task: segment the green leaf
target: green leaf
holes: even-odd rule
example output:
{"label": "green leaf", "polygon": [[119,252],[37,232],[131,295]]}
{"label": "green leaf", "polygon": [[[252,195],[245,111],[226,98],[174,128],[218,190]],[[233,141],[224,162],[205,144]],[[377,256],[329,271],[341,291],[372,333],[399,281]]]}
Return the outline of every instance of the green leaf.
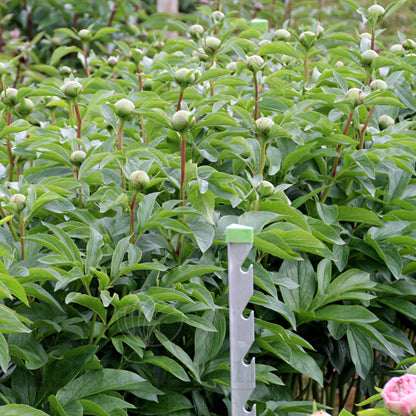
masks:
{"label": "green leaf", "polygon": [[106,369],[90,371],[71,381],[63,387],[57,391],[56,397],[64,407],[68,404],[79,399],[103,392],[115,390],[122,390],[129,391],[140,390],[145,379],[134,373],[126,370],[112,369]]}
{"label": "green leaf", "polygon": [[351,358],[356,368],[357,372],[362,379],[366,378],[373,364],[373,357],[374,355],[373,350],[369,342],[366,334],[350,325],[347,330],[347,335],[348,343],[350,350]]}
{"label": "green leaf", "polygon": [[107,312],[102,303],[101,300],[92,296],[75,292],[71,292],[66,296],[65,301],[66,304],[72,303],[76,303],[82,305],[98,314],[104,324],[106,322]]}
{"label": "green leaf", "polygon": [[194,265],[189,265],[185,265],[179,266],[170,271],[163,276],[161,283],[165,286],[171,284],[178,283],[190,280],[193,277],[201,276],[212,273],[219,272],[224,270],[222,267],[211,265],[198,264]]}
{"label": "green leaf", "polygon": [[9,353],[8,344],[5,338],[1,332],[0,333],[0,366],[4,374],[5,373],[6,373],[8,369],[8,366],[10,358]]}
{"label": "green leaf", "polygon": [[114,278],[119,276],[120,271],[120,267],[129,246],[130,242],[130,237],[124,237],[126,238],[120,240],[117,244],[112,256],[111,267],[111,271],[110,275],[111,279],[115,279]]}
{"label": "green leaf", "polygon": [[355,207],[347,206],[338,206],[338,214],[337,221],[344,221],[362,223],[378,226],[382,225],[381,224],[380,220],[375,212],[364,208]]}
{"label": "green leaf", "polygon": [[219,126],[228,127],[238,127],[239,125],[235,120],[234,118],[225,113],[220,113],[216,112],[218,113],[210,113],[205,116],[202,120],[198,122],[197,126],[200,127],[214,127],[214,128]]}
{"label": "green leaf", "polygon": [[316,311],[313,316],[313,319],[328,321],[332,321],[344,323],[347,322],[368,323],[372,323],[378,320],[377,316],[364,307],[360,305],[337,305],[335,304],[326,306]]}
{"label": "green leaf", "polygon": [[102,253],[101,248],[103,244],[103,236],[97,231],[93,227],[90,230],[90,237],[87,246],[85,266],[85,274],[88,275],[91,269],[96,269],[102,257]]}
{"label": "green leaf", "polygon": [[295,49],[291,44],[281,41],[277,41],[275,42],[269,43],[260,47],[258,53],[260,56],[267,55],[271,55],[282,54],[290,56],[297,58],[299,58],[299,56]]}
{"label": "green leaf", "polygon": [[266,231],[254,236],[254,247],[259,250],[265,253],[272,254],[273,256],[288,260],[302,260],[302,258],[295,252],[291,249],[284,239],[274,232],[270,231]]}
{"label": "green leaf", "polygon": [[29,406],[21,404],[8,404],[0,407],[0,416],[48,416],[48,414]]}
{"label": "green leaf", "polygon": [[53,55],[52,53],[50,64],[54,65],[61,59],[65,56],[73,52],[82,54],[82,52],[78,47],[74,46],[61,46],[54,50]]}
{"label": "green leaf", "polygon": [[105,27],[100,29],[92,36],[91,40],[96,40],[107,35],[111,33],[118,32],[119,30],[118,28],[110,27]]}
{"label": "green leaf", "polygon": [[164,356],[156,356],[147,354],[143,359],[143,363],[144,362],[158,366],[169,372],[176,377],[182,381],[189,382],[190,380],[183,367],[179,365],[176,361],[168,357]]}
{"label": "green leaf", "polygon": [[159,331],[154,331],[157,338],[166,349],[189,369],[197,381],[200,382],[200,377],[197,365],[193,362],[187,353],[180,347],[172,342],[163,334]]}

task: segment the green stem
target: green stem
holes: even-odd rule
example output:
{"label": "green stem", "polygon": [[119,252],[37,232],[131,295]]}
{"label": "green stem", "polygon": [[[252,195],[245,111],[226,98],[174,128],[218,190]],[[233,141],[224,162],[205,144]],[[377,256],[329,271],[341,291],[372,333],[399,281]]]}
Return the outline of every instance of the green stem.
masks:
{"label": "green stem", "polygon": [[259,107],[259,87],[257,77],[257,73],[254,73],[254,77],[255,95],[255,99],[254,116],[254,120],[256,120],[258,119]]}
{"label": "green stem", "polygon": [[[7,149],[9,160],[9,182],[13,182],[14,164],[14,160],[11,143],[10,136],[9,134],[7,137]],[[12,111],[8,109],[7,114],[6,124],[8,127],[11,123],[12,121]]]}
{"label": "green stem", "polygon": [[24,260],[25,258],[25,242],[24,238],[25,234],[25,224],[24,220],[23,215],[21,212],[19,215],[20,233],[21,252],[21,259]]}
{"label": "green stem", "polygon": [[305,86],[308,87],[309,85],[309,76],[308,59],[308,49],[305,53],[304,60],[304,70]]}
{"label": "green stem", "polygon": [[137,193],[134,193],[131,205],[130,206],[130,232],[131,236],[130,240],[133,241],[134,241],[134,231],[135,219],[135,215],[134,209],[135,211],[135,206],[137,199]]}
{"label": "green stem", "polygon": [[94,336],[95,327],[97,315],[96,311],[95,313],[94,311],[92,319],[90,332],[88,345],[92,345]]}
{"label": "green stem", "polygon": [[85,43],[83,43],[82,49],[83,51],[85,66],[86,73],[87,77],[90,77],[91,75],[89,68],[88,61],[88,57],[87,48]]}
{"label": "green stem", "polygon": [[117,133],[118,139],[118,150],[121,151],[123,150],[123,134],[124,120],[121,120],[120,123],[119,128]]}
{"label": "green stem", "polygon": [[265,167],[266,151],[266,146],[267,144],[265,140],[261,140],[260,158],[259,161],[258,174],[263,175],[264,167]]}
{"label": "green stem", "polygon": [[183,134],[181,134],[180,142],[181,150],[181,173],[180,190],[180,194],[179,198],[182,202],[182,206],[186,206],[185,193],[185,181],[186,153],[186,136],[183,132]]}
{"label": "green stem", "polygon": [[360,150],[364,148],[365,138],[365,134],[368,126],[373,114],[375,108],[374,104],[370,109],[366,120],[362,129],[360,133],[360,138],[359,145],[358,149]]}

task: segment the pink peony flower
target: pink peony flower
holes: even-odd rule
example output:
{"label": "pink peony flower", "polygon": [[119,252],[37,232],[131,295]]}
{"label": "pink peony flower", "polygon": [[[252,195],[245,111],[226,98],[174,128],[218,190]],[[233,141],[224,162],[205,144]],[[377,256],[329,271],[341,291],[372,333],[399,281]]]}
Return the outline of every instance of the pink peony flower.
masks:
{"label": "pink peony flower", "polygon": [[389,380],[385,385],[381,394],[387,408],[387,409],[396,414],[403,415],[411,415],[416,409],[416,375],[406,374],[400,377],[395,377]]}

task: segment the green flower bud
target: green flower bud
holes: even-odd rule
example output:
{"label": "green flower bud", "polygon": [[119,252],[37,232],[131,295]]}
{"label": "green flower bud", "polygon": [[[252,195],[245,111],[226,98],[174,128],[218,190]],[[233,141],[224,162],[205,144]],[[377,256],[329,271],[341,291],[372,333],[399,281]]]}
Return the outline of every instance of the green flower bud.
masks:
{"label": "green flower bud", "polygon": [[189,32],[193,38],[200,38],[204,32],[205,30],[203,26],[198,24],[195,24],[191,26],[190,25]]}
{"label": "green flower bud", "polygon": [[324,27],[319,24],[318,25],[316,29],[316,33],[318,37],[322,36],[322,35],[324,31]]}
{"label": "green flower bud", "polygon": [[379,56],[378,53],[371,49],[365,51],[361,54],[361,58],[364,65],[371,65],[373,59]]}
{"label": "green flower bud", "polygon": [[364,32],[359,35],[360,39],[362,39],[367,38],[365,39],[371,40],[372,36],[371,34],[367,32]]}
{"label": "green flower bud", "polygon": [[400,44],[394,44],[390,47],[390,51],[395,52],[400,52],[404,51],[405,48]]}
{"label": "green flower bud", "polygon": [[174,77],[175,81],[182,87],[185,87],[189,85],[195,81],[195,77],[194,72],[192,69],[185,68],[181,68],[176,71],[175,70]]}
{"label": "green flower bud", "polygon": [[79,38],[84,42],[88,41],[91,37],[91,31],[87,29],[83,29],[78,32],[78,34]]}
{"label": "green flower bud", "polygon": [[71,163],[76,166],[80,166],[85,160],[86,158],[86,154],[85,152],[81,150],[77,150],[72,153],[70,157]]}
{"label": "green flower bud", "polygon": [[82,91],[82,86],[79,82],[75,81],[70,81],[66,83],[61,87],[61,88],[68,98],[74,98],[79,96],[79,95]]}
{"label": "green flower bud", "polygon": [[236,72],[237,68],[237,63],[233,61],[233,62],[228,63],[226,67],[226,69],[230,71],[233,75]]}
{"label": "green flower bud", "polygon": [[266,117],[262,117],[256,120],[256,125],[257,131],[260,136],[264,138],[267,138],[270,134],[273,127],[275,125],[274,121]]}
{"label": "green flower bud", "polygon": [[262,39],[259,43],[259,47],[261,47],[267,44],[270,44],[271,42],[270,40],[264,39],[263,41]]}
{"label": "green flower bud", "polygon": [[145,78],[143,84],[143,90],[146,91],[151,91],[152,89],[152,80],[148,78]]}
{"label": "green flower bud", "polygon": [[378,122],[380,130],[383,130],[395,124],[395,122],[393,118],[387,115],[383,115],[379,117]]}
{"label": "green flower bud", "polygon": [[385,13],[385,9],[381,6],[377,4],[374,4],[367,9],[368,16],[376,20],[381,16],[383,16]]}
{"label": "green flower bud", "polygon": [[370,84],[370,88],[374,91],[384,91],[388,90],[388,86],[386,82],[384,80],[378,79],[374,79]]}
{"label": "green flower bud", "polygon": [[221,45],[221,40],[215,37],[207,37],[205,40],[204,46],[203,48],[206,53],[210,56],[215,54],[217,52]]}
{"label": "green flower bud", "polygon": [[316,42],[317,36],[318,35],[311,31],[305,31],[300,34],[299,39],[300,43],[307,49],[309,49],[313,47]]}
{"label": "green flower bud", "polygon": [[187,111],[183,110],[178,110],[172,117],[171,121],[172,129],[176,131],[180,132],[191,129],[195,123],[196,122],[194,117],[193,114]]}
{"label": "green flower bud", "polygon": [[221,13],[223,12],[217,10],[217,11],[212,12],[212,17],[215,23],[218,23],[223,21],[225,17],[224,13]]}
{"label": "green flower bud", "polygon": [[109,56],[111,57],[108,57],[107,61],[110,66],[111,67],[115,67],[117,65],[118,61],[118,57],[114,56]]}
{"label": "green flower bud", "polygon": [[274,194],[274,191],[275,189],[272,183],[271,183],[268,181],[264,180],[260,182],[257,188],[257,192],[260,198],[265,198],[269,197]]}
{"label": "green flower bud", "polygon": [[205,52],[203,48],[198,48],[198,50],[194,50],[192,54],[192,56],[197,58],[201,61],[205,62],[209,60],[209,57]]}
{"label": "green flower bud", "polygon": [[412,374],[416,375],[416,364],[412,364],[407,370],[406,372],[410,374]]}
{"label": "green flower bud", "polygon": [[364,98],[364,94],[362,90],[358,88],[352,88],[346,93],[346,98],[349,103],[354,106],[358,106],[359,105],[363,102]]}
{"label": "green flower bud", "polygon": [[338,61],[335,63],[335,67],[336,67],[340,68],[344,66],[344,63],[342,61]]}
{"label": "green flower bud", "polygon": [[16,212],[20,212],[25,208],[26,204],[26,198],[24,195],[17,193],[18,194],[14,194],[9,200],[9,205],[11,209],[12,210]]}
{"label": "green flower bud", "polygon": [[141,190],[146,188],[149,186],[150,180],[148,175],[145,171],[137,170],[139,171],[134,171],[129,177],[129,181],[130,189],[134,191],[135,192],[141,191]]}
{"label": "green flower bud", "polygon": [[60,69],[61,74],[65,75],[69,75],[73,73],[73,71],[71,67],[67,66],[62,66]]}
{"label": "green flower bud", "polygon": [[51,43],[56,46],[60,45],[62,41],[61,40],[59,37],[55,36],[51,38]]}
{"label": "green flower bud", "polygon": [[27,98],[23,98],[16,107],[17,112],[18,112],[23,115],[27,115],[33,111],[34,109],[34,104],[31,100]]}
{"label": "green flower bud", "polygon": [[254,55],[247,58],[247,65],[248,69],[254,73],[258,72],[263,66],[264,64],[264,59],[261,57],[257,55]]}
{"label": "green flower bud", "polygon": [[0,94],[0,98],[5,105],[8,106],[12,106],[16,104],[17,104],[17,96],[18,90],[14,88],[8,88]]}
{"label": "green flower bud", "polygon": [[296,61],[296,58],[295,58],[291,56],[285,55],[283,54],[281,57],[281,61],[283,65],[290,65]]}
{"label": "green flower bud", "polygon": [[406,50],[412,50],[416,49],[416,42],[412,39],[405,39],[402,43],[403,48]]}
{"label": "green flower bud", "polygon": [[277,40],[283,41],[287,41],[289,40],[291,36],[290,32],[286,29],[281,28],[281,29],[276,30],[274,34],[274,38]]}
{"label": "green flower bud", "polygon": [[121,118],[125,118],[131,115],[133,112],[135,108],[135,104],[131,101],[125,98],[121,99],[115,103],[115,107],[117,116]]}
{"label": "green flower bud", "polygon": [[143,50],[142,50],[138,48],[135,48],[131,50],[131,52],[133,59],[136,62],[134,63],[139,63],[143,56]]}

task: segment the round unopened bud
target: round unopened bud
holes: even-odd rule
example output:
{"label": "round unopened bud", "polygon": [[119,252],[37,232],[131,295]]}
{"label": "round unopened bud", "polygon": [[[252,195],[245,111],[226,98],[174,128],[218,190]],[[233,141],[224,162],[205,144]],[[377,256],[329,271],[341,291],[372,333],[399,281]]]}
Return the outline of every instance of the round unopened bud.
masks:
{"label": "round unopened bud", "polygon": [[217,52],[221,45],[221,40],[215,37],[214,37],[211,36],[206,38],[204,44],[203,48],[206,53],[211,56]]}
{"label": "round unopened bud", "polygon": [[62,88],[63,92],[65,93],[67,97],[72,98],[78,97],[79,95],[82,91],[82,86],[79,82],[75,81],[70,81],[66,83],[65,83]]}
{"label": "round unopened bud", "polygon": [[192,69],[185,68],[181,68],[174,72],[174,78],[175,80],[180,86],[185,87],[195,81],[195,77],[194,72]]}
{"label": "round unopened bud", "polygon": [[379,56],[377,52],[371,49],[365,51],[361,54],[361,58],[364,65],[369,65],[372,63],[373,59]]}
{"label": "round unopened bud", "polygon": [[305,31],[300,34],[299,39],[300,43],[307,49],[310,49],[316,42],[317,34],[311,31]]}
{"label": "round unopened bud", "polygon": [[140,62],[143,56],[143,50],[142,50],[138,48],[135,48],[131,50],[131,52],[133,59],[136,63]]}
{"label": "round unopened bud", "polygon": [[19,113],[23,115],[27,115],[33,111],[34,109],[34,105],[33,101],[27,98],[23,98],[16,107],[16,109]]}
{"label": "round unopened bud", "polygon": [[269,136],[273,127],[275,124],[273,120],[266,117],[261,117],[256,120],[256,124],[257,132],[258,132],[260,136],[265,137],[265,138]]}
{"label": "round unopened bud", "polygon": [[406,372],[409,374],[413,374],[416,375],[416,364],[412,364],[407,370]]}
{"label": "round unopened bud", "polygon": [[56,46],[60,45],[62,41],[61,40],[59,37],[55,36],[51,38],[51,43]]}
{"label": "round unopened bud", "polygon": [[309,416],[331,416],[330,414],[323,410],[319,410],[314,412]]}
{"label": "round unopened bud", "polygon": [[79,150],[72,152],[72,154],[70,156],[70,160],[72,164],[76,166],[80,166],[85,160],[86,158],[86,154],[85,152],[81,150]]}
{"label": "round unopened bud", "polygon": [[384,15],[385,14],[385,10],[381,5],[375,4],[374,4],[367,9],[368,15],[369,17],[377,20],[379,17]]}
{"label": "round unopened bud", "polygon": [[171,121],[172,129],[179,132],[187,130],[192,128],[195,123],[195,118],[193,114],[185,110],[178,110],[172,117]]}
{"label": "round unopened bud", "polygon": [[274,37],[276,40],[287,41],[290,39],[291,35],[289,31],[286,29],[283,28],[276,30],[274,34]]}
{"label": "round unopened bud", "polygon": [[322,36],[322,35],[324,31],[324,27],[321,25],[319,23],[316,29],[316,33],[318,37]]}
{"label": "round unopened bud", "polygon": [[260,2],[256,2],[253,7],[255,7],[253,8],[257,11],[259,11],[263,10],[263,4]]}
{"label": "round unopened bud", "polygon": [[115,103],[115,107],[117,116],[121,118],[125,118],[131,115],[133,112],[135,108],[135,104],[131,101],[127,99],[123,98],[124,99],[121,99]]}
{"label": "round unopened bud", "polygon": [[275,189],[272,183],[271,183],[268,181],[264,180],[260,182],[257,188],[257,192],[260,198],[265,198],[269,197],[274,194],[274,191]]}
{"label": "round unopened bud", "polygon": [[228,63],[226,67],[226,69],[230,71],[233,75],[236,72],[237,68],[237,64],[234,60],[233,62]]}
{"label": "round unopened bud", "polygon": [[189,29],[189,32],[193,37],[198,38],[203,34],[205,30],[203,26],[199,24],[193,24],[195,25],[191,25]]}
{"label": "round unopened bud", "polygon": [[14,88],[6,88],[6,90],[1,93],[0,97],[2,101],[5,105],[10,106],[17,104],[17,96],[18,90]]}
{"label": "round unopened bud", "polygon": [[67,66],[63,66],[60,68],[60,72],[64,75],[70,75],[73,71],[71,67]]}
{"label": "round unopened bud", "polygon": [[405,39],[402,43],[403,48],[406,50],[412,50],[416,49],[416,42],[412,39]]}
{"label": "round unopened bud", "polygon": [[378,118],[378,122],[380,130],[383,130],[389,127],[394,125],[395,123],[394,119],[390,116],[386,115],[383,115]]}
{"label": "round unopened bud", "polygon": [[358,88],[350,88],[346,94],[346,98],[349,103],[354,106],[358,106],[359,105],[363,102],[364,98],[364,94],[362,90]]}
{"label": "round unopened bud", "polygon": [[247,65],[248,69],[254,73],[258,72],[263,66],[264,64],[264,60],[261,56],[255,55],[254,55],[247,58]]}
{"label": "round unopened bud", "polygon": [[335,67],[340,68],[344,66],[344,63],[343,62],[339,60],[339,62],[338,60],[335,64]]}
{"label": "round unopened bud", "polygon": [[87,29],[83,29],[78,32],[78,34],[79,38],[84,42],[90,39],[91,37],[91,31]]}
{"label": "round unopened bud", "polygon": [[390,51],[395,52],[400,52],[404,51],[404,47],[400,44],[394,44],[390,47]]}
{"label": "round unopened bud", "polygon": [[384,80],[380,79],[374,79],[370,84],[370,88],[374,91],[384,91],[388,90],[388,86],[386,82]]}
{"label": "round unopened bud", "polygon": [[294,57],[287,55],[282,55],[281,57],[281,61],[283,65],[290,65],[295,62],[296,59]]}
{"label": "round unopened bud", "polygon": [[192,56],[196,58],[201,61],[205,62],[209,60],[209,57],[205,52],[203,48],[198,48],[198,50],[194,50],[192,54]]}
{"label": "round unopened bud", "polygon": [[214,22],[218,23],[224,20],[225,16],[222,12],[217,10],[212,12],[212,17],[214,21]]}
{"label": "round unopened bud", "polygon": [[146,172],[139,170],[132,172],[129,178],[129,183],[130,189],[131,189],[136,192],[140,191],[148,187],[150,182],[149,176]]}
{"label": "round unopened bud", "polygon": [[267,44],[270,44],[271,42],[270,40],[266,39],[262,40],[259,42],[259,47],[261,47]]}
{"label": "round unopened bud", "polygon": [[117,65],[118,61],[118,57],[114,56],[109,56],[111,57],[108,57],[107,61],[110,66],[111,67],[115,67]]}
{"label": "round unopened bud", "polygon": [[371,40],[372,36],[369,32],[362,32],[364,33],[359,34],[360,39],[366,39]]}
{"label": "round unopened bud", "polygon": [[14,194],[9,200],[9,204],[11,209],[16,212],[20,212],[25,208],[26,204],[26,198],[24,195],[17,193],[18,194]]}

